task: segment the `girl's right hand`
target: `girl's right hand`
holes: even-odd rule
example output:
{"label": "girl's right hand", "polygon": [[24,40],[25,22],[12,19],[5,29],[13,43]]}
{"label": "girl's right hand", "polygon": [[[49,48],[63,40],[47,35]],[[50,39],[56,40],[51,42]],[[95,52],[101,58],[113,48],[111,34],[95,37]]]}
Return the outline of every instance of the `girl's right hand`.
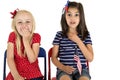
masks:
{"label": "girl's right hand", "polygon": [[76,69],[71,66],[66,66],[63,68],[63,72],[64,71],[69,74],[73,74],[71,73]]}

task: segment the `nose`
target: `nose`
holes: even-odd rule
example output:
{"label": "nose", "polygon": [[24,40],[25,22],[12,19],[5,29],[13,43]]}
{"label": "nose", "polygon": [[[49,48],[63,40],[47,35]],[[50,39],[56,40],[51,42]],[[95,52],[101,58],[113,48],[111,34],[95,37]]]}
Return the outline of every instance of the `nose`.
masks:
{"label": "nose", "polygon": [[75,20],[75,16],[71,16],[70,18],[71,20]]}
{"label": "nose", "polygon": [[22,23],[22,26],[24,29],[28,29],[27,23]]}
{"label": "nose", "polygon": [[26,23],[22,23],[22,26],[26,26],[27,24]]}

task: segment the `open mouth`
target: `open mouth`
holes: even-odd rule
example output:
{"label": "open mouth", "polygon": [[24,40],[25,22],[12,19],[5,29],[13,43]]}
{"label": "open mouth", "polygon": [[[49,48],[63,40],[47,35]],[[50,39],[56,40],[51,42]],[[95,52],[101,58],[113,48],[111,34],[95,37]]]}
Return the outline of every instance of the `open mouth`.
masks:
{"label": "open mouth", "polygon": [[70,24],[75,24],[75,22],[70,22]]}

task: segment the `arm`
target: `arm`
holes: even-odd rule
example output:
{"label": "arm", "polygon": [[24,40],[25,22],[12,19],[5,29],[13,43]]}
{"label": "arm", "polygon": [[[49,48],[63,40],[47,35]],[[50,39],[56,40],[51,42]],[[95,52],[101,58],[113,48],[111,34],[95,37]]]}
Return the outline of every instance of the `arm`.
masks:
{"label": "arm", "polygon": [[94,57],[93,52],[92,45],[90,44],[85,45],[79,37],[75,34],[71,35],[69,35],[69,39],[73,41],[78,45],[86,59],[91,62],[93,59],[93,55]]}
{"label": "arm", "polygon": [[52,50],[52,61],[54,65],[63,71],[64,71],[69,74],[73,74],[72,73],[75,69],[74,68],[70,66],[66,66],[61,63],[60,62],[58,59],[58,54],[59,46],[58,45],[54,45],[53,49]]}
{"label": "arm", "polygon": [[7,62],[10,69],[11,73],[15,80],[24,80],[24,78],[20,76],[16,68],[16,66],[14,60],[14,47],[13,43],[10,43],[9,41],[7,48]]}
{"label": "arm", "polygon": [[35,43],[32,45],[32,49],[31,46],[30,42],[31,36],[31,32],[27,29],[23,27],[22,30],[22,36],[23,42],[25,49],[25,53],[27,56],[30,63],[31,63],[35,62],[38,56],[39,48],[39,43]]}
{"label": "arm", "polygon": [[39,50],[39,43],[35,43],[32,45],[32,49],[28,39],[24,40],[23,41],[24,45],[26,54],[30,63],[31,63],[35,62],[38,56]]}
{"label": "arm", "polygon": [[86,59],[91,62],[93,59],[93,52],[92,45],[90,44],[85,45],[80,39],[79,39],[77,43],[77,44],[81,50]]}

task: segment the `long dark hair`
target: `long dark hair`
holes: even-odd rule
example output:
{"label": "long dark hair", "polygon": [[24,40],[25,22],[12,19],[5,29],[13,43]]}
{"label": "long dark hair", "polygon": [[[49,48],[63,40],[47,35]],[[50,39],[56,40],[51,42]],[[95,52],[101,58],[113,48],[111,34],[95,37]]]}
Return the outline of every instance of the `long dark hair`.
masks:
{"label": "long dark hair", "polygon": [[[77,30],[78,34],[79,34],[83,37],[81,39],[83,40],[87,37],[88,33],[88,31],[85,20],[84,12],[83,5],[81,3],[73,2],[69,2],[68,5],[68,10],[70,8],[74,8],[78,9],[78,10],[80,14],[79,18],[80,16],[80,21],[77,27]],[[68,30],[69,27],[68,27],[65,16],[66,12],[66,11],[62,14],[61,21],[61,25],[63,36],[67,36]]]}

